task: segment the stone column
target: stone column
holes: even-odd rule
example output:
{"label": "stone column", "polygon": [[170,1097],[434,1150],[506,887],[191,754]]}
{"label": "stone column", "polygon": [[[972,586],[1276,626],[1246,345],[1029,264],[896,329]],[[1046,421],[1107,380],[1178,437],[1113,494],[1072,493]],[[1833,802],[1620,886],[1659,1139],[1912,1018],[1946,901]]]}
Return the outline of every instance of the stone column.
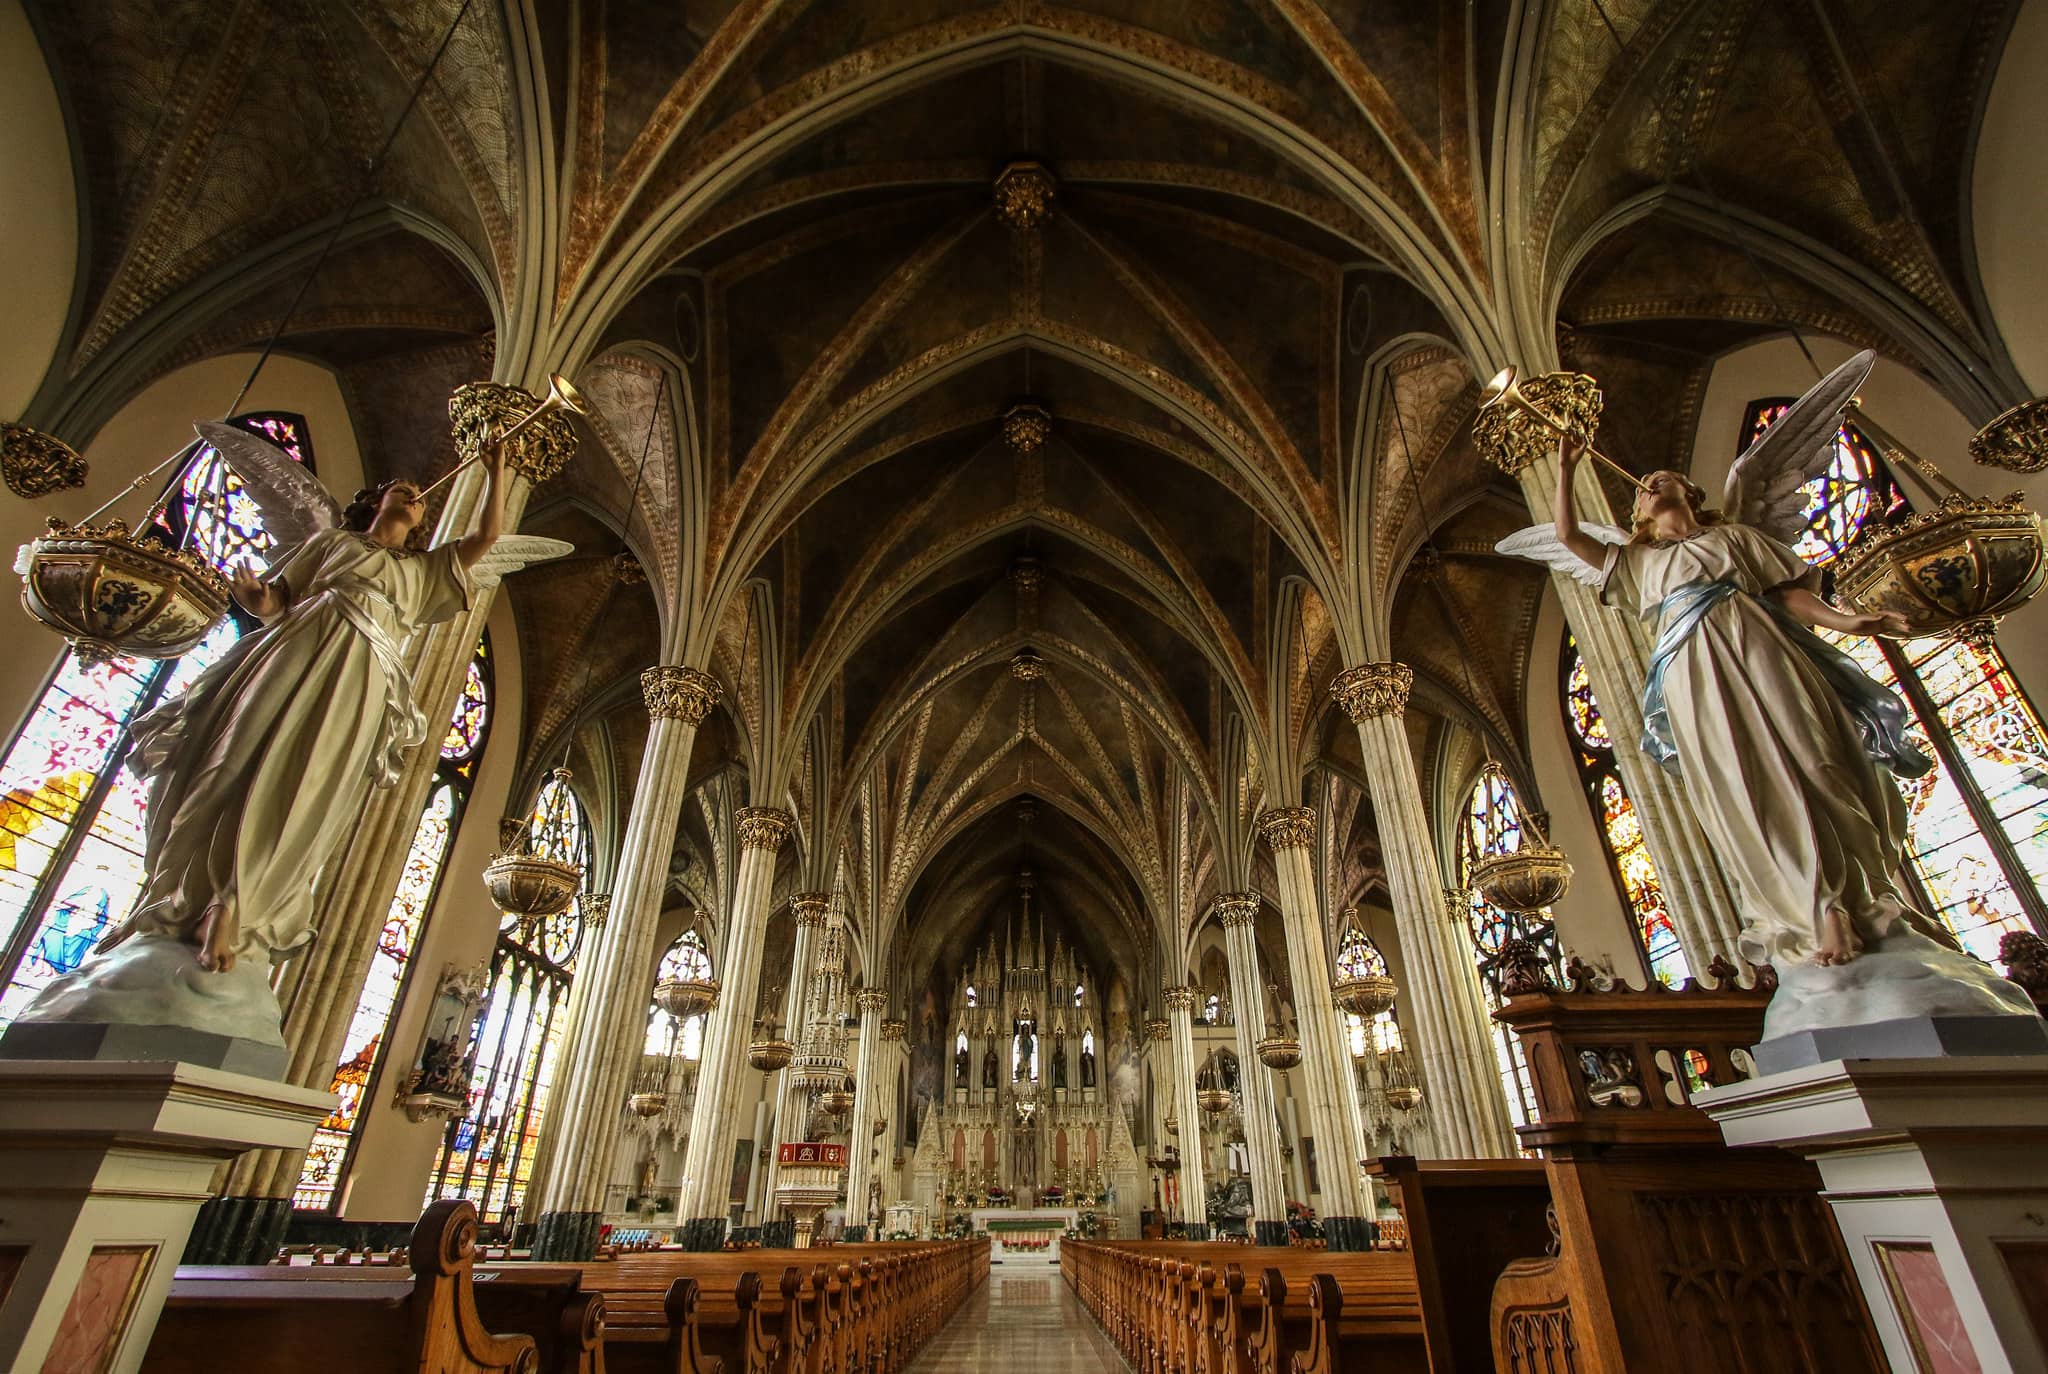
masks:
{"label": "stone column", "polygon": [[1237,1051],[1240,1063],[1240,1100],[1253,1195],[1253,1232],[1258,1245],[1286,1245],[1285,1191],[1279,1159],[1279,1127],[1269,1071],[1258,1061],[1256,1047],[1266,1025],[1264,990],[1260,980],[1253,926],[1260,899],[1256,892],[1226,893],[1217,899],[1220,921],[1224,929],[1232,999],[1235,1010]]}
{"label": "stone column", "polygon": [[725,934],[721,998],[709,1017],[685,1157],[678,1216],[685,1219],[684,1243],[691,1249],[706,1250],[719,1248],[726,1230],[728,1189],[738,1125],[733,1110],[752,1032],[766,922],[770,909],[777,854],[795,825],[788,812],[750,806],[735,813],[741,853],[732,911]]}
{"label": "stone column", "polygon": [[1405,1024],[1414,1036],[1433,1136],[1444,1155],[1454,1158],[1513,1157],[1516,1151],[1468,930],[1447,920],[1442,894],[1444,882],[1402,717],[1413,681],[1412,669],[1398,662],[1362,663],[1340,674],[1330,690],[1357,725],[1403,955]]}
{"label": "stone column", "polygon": [[1206,1162],[1201,1133],[1203,1115],[1196,1101],[1196,1069],[1192,1032],[1193,1010],[1198,1000],[1198,989],[1191,986],[1168,986],[1163,993],[1168,1018],[1173,1067],[1173,1112],[1179,1119],[1180,1168],[1179,1183],[1182,1216],[1191,1239],[1207,1239],[1206,1194]]}
{"label": "stone column", "polygon": [[675,666],[656,666],[642,672],[642,688],[650,726],[615,877],[609,914],[580,960],[567,1012],[567,1031],[544,1126],[551,1140],[533,1249],[537,1259],[580,1261],[593,1254],[619,1137],[624,1098],[643,1051],[654,939],[687,786],[688,768],[696,730],[720,697],[719,685],[708,674]]}
{"label": "stone column", "polygon": [[[1714,859],[1677,778],[1665,772],[1636,746],[1642,731],[1641,703],[1650,646],[1644,632],[1626,615],[1601,606],[1594,591],[1568,576],[1551,578],[1577,643],[1614,746],[1615,763],[1642,825],[1644,838],[1688,963],[1696,974],[1704,971],[1717,953],[1736,959],[1740,917],[1733,890]],[[1532,516],[1547,521],[1553,517],[1556,471],[1553,459],[1524,469],[1517,475]],[[1605,518],[1606,503],[1590,464],[1578,492],[1581,515],[1589,519]]]}
{"label": "stone column", "polygon": [[[819,935],[826,923],[831,900],[827,892],[802,892],[791,897],[795,934],[789,986],[784,989],[782,1014],[785,1033],[800,1041],[804,990],[808,984]],[[760,1212],[763,1226],[782,1226],[775,1194],[779,1176],[779,1151],[775,1148],[786,1134],[800,1139],[804,1123],[800,1119],[793,1130],[790,1114],[807,1110],[810,1094],[791,1088],[787,1072],[776,1074],[768,1126],[768,1159],[762,1169],[762,1201]]]}
{"label": "stone column", "polygon": [[855,1102],[850,1133],[845,1238],[850,1241],[867,1239],[870,1181],[874,1177],[873,1156],[879,1139],[873,1128],[878,1107],[888,1099],[874,1080],[879,1072],[882,1017],[889,999],[885,990],[865,987],[856,993],[853,1000],[860,1015],[860,1031],[855,1070]]}
{"label": "stone column", "polygon": [[1361,1185],[1360,1161],[1366,1147],[1344,1027],[1332,999],[1332,971],[1312,866],[1316,816],[1308,807],[1269,810],[1259,818],[1259,830],[1273,852],[1300,1039],[1311,1135],[1315,1143],[1323,1227],[1331,1250],[1371,1249],[1373,1212],[1370,1193]]}

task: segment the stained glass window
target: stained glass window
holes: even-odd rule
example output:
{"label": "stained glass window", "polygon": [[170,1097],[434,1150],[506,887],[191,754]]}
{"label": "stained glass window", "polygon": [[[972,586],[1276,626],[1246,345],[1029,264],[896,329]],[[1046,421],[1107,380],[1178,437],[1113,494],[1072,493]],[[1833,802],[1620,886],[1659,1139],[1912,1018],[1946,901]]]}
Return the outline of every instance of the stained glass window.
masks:
{"label": "stained glass window", "polygon": [[[1876,679],[1899,693],[1914,713],[1910,736],[1937,764],[1932,772],[1918,780],[1899,780],[1909,814],[1907,877],[1917,903],[1943,920],[1970,952],[1989,960],[2007,930],[2048,931],[2048,911],[2039,888],[2040,875],[2048,873],[2048,730],[1996,647],[1930,639],[1903,642],[1822,632]],[[1910,505],[1868,437],[1845,420],[1829,472],[1808,486],[1807,533],[1798,550],[1831,578],[1830,564],[1844,550],[1888,520],[1910,513]],[[1743,432],[1745,445],[1782,412],[1788,401],[1765,400],[1752,403]]]}
{"label": "stained glass window", "polygon": [[1613,743],[1593,691],[1588,670],[1572,636],[1566,635],[1562,663],[1562,694],[1573,753],[1624,902],[1631,913],[1639,952],[1649,976],[1676,987],[1691,975],[1643,835],[1641,822],[1616,768]]}
{"label": "stained glass window", "polygon": [[[1513,851],[1521,847],[1522,823],[1519,800],[1507,778],[1491,767],[1481,772],[1468,795],[1459,829],[1459,872],[1468,927],[1475,946],[1482,987],[1489,1010],[1498,1009],[1506,1000],[1500,988],[1499,956],[1508,939],[1528,940],[1554,968],[1560,963],[1553,922],[1547,910],[1527,915],[1504,910],[1486,902],[1471,884],[1472,865],[1481,858]],[[1518,1037],[1498,1021],[1491,1022],[1498,1070],[1514,1125],[1530,1125],[1537,1117],[1534,1087]]]}
{"label": "stained glass window", "polygon": [[437,892],[439,882],[490,726],[491,662],[488,638],[479,642],[440,751],[435,777],[370,962],[330,1088],[338,1097],[338,1105],[316,1129],[294,1192],[295,1208],[326,1211],[335,1205],[360,1126],[362,1110],[411,967],[411,956]]}
{"label": "stained glass window", "polygon": [[[88,669],[67,648],[0,765],[0,973],[0,1027],[4,1027],[51,981],[79,965],[100,937],[128,916],[143,888],[146,787],[123,767],[133,720],[185,687],[257,623],[236,610],[182,659],[163,661],[121,657]],[[249,499],[211,445],[194,443],[165,493],[164,512],[144,528],[145,536],[198,551],[223,570],[265,563],[273,542]],[[232,423],[276,441],[296,460],[312,465],[311,443],[303,419],[286,413],[238,416]]]}
{"label": "stained glass window", "polygon": [[[539,1135],[557,1070],[571,984],[583,931],[579,897],[562,915],[531,921],[507,914],[502,920],[490,971],[490,990],[473,1027],[473,1066],[466,1112],[448,1125],[432,1174],[428,1198],[468,1198],[486,1223],[504,1222],[519,1212],[531,1181]],[[533,852],[583,865],[588,880],[589,830],[584,810],[564,777],[557,775],[542,785],[528,819]]]}

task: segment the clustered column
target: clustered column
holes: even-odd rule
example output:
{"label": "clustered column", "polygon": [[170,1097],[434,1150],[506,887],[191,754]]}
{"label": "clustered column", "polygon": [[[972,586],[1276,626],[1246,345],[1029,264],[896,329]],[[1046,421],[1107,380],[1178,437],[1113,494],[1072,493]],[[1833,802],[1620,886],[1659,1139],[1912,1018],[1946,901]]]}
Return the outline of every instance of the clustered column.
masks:
{"label": "clustered column", "polygon": [[721,695],[709,674],[676,666],[657,666],[641,674],[650,726],[606,919],[579,964],[568,1011],[568,1030],[547,1123],[551,1139],[534,1248],[536,1259],[582,1260],[593,1254],[622,1121],[622,1104],[643,1047],[653,945],[682,808],[695,732]]}
{"label": "clustered column", "polygon": [[[789,900],[796,928],[789,986],[784,990],[782,1015],[786,1032],[801,1040],[799,1021],[803,1014],[803,1001],[821,931],[826,923],[830,905],[829,893],[812,891],[794,894]],[[804,1124],[801,1119],[793,1130],[790,1124],[790,1112],[808,1109],[808,1093],[791,1088],[788,1073],[777,1074],[773,1110],[769,1120],[766,1161],[763,1173],[761,1214],[764,1226],[776,1228],[776,1236],[764,1236],[764,1241],[783,1242],[776,1190],[779,1177],[779,1152],[776,1147],[786,1134],[801,1137]]]}
{"label": "clustered column", "polygon": [[1306,806],[1268,810],[1259,819],[1259,830],[1273,852],[1300,1039],[1312,1135],[1318,1155],[1324,1229],[1330,1250],[1370,1250],[1373,1214],[1371,1195],[1361,1184],[1360,1162],[1365,1142],[1346,1039],[1332,996],[1332,973],[1311,859],[1316,827],[1316,814]]}
{"label": "clustered column", "polygon": [[709,1250],[722,1246],[727,1217],[726,1199],[737,1132],[737,1087],[744,1073],[778,852],[794,827],[788,812],[751,806],[735,813],[741,854],[732,914],[725,931],[721,997],[709,1018],[685,1158],[678,1216],[686,1217],[684,1243],[690,1249]]}
{"label": "clustered column", "polygon": [[1257,1058],[1257,1043],[1267,1022],[1263,987],[1260,981],[1253,924],[1261,900],[1255,892],[1222,894],[1217,900],[1220,922],[1224,929],[1240,1066],[1240,1105],[1252,1184],[1254,1233],[1258,1245],[1286,1244],[1285,1192],[1279,1158],[1280,1137],[1271,1077]]}
{"label": "clustered column", "polygon": [[855,1103],[850,1134],[845,1236],[849,1241],[865,1240],[867,1220],[870,1214],[869,1196],[878,1136],[874,1129],[877,1105],[884,1100],[876,1080],[879,1072],[882,1017],[888,1002],[886,991],[865,987],[855,994],[854,1001],[861,1017],[855,1074]]}
{"label": "clustered column", "polygon": [[1340,673],[1330,690],[1357,726],[1404,961],[1404,997],[1417,1044],[1433,1136],[1444,1156],[1454,1158],[1508,1157],[1516,1153],[1469,936],[1445,919],[1444,883],[1402,718],[1413,681],[1412,669],[1401,663],[1375,662]]}
{"label": "clustered column", "polygon": [[1199,990],[1191,986],[1168,986],[1162,992],[1168,1015],[1174,1081],[1173,1092],[1174,1112],[1179,1120],[1180,1159],[1179,1180],[1182,1217],[1191,1239],[1207,1239],[1206,1162],[1201,1133],[1202,1114],[1196,1099],[1196,1071],[1192,1030],[1193,1013]]}

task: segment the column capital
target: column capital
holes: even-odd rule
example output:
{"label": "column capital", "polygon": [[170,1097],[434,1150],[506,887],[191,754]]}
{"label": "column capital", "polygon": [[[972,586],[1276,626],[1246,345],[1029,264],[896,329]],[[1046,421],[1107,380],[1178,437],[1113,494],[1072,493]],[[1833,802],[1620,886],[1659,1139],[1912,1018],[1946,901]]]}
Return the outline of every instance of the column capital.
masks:
{"label": "column capital", "polygon": [[578,912],[584,926],[592,930],[601,929],[609,918],[613,895],[608,892],[587,892],[580,895],[577,901]]}
{"label": "column capital", "polygon": [[1273,849],[1306,848],[1313,844],[1316,830],[1316,813],[1310,807],[1287,807],[1267,810],[1258,818],[1258,827],[1263,838]]}
{"label": "column capital", "polygon": [[1400,716],[1405,710],[1413,684],[1413,669],[1406,664],[1388,661],[1364,663],[1348,669],[1336,677],[1330,688],[1331,695],[1355,723],[1388,715]]}
{"label": "column capital", "polygon": [[887,1009],[888,997],[886,990],[875,988],[863,988],[855,992],[853,1001],[857,1010],[864,1014],[872,1012],[878,1014]]}
{"label": "column capital", "polygon": [[760,807],[743,807],[734,812],[741,849],[764,849],[771,852],[778,851],[794,827],[794,820],[789,813],[774,808]]}
{"label": "column capital", "polygon": [[1146,1042],[1155,1043],[1165,1041],[1170,1033],[1170,1022],[1161,1016],[1144,1019],[1141,1029]]}
{"label": "column capital", "polygon": [[827,923],[830,905],[830,895],[823,892],[810,891],[795,893],[789,901],[798,927],[823,928]]}
{"label": "column capital", "polygon": [[1220,922],[1225,929],[1247,928],[1251,927],[1261,900],[1259,894],[1247,891],[1220,894],[1215,900],[1215,907]]}
{"label": "column capital", "polygon": [[644,670],[640,677],[647,711],[652,718],[680,720],[694,727],[701,723],[722,698],[722,689],[715,678],[703,671],[672,665],[659,665]]}
{"label": "column capital", "polygon": [[899,1018],[890,1018],[882,1020],[879,1027],[880,1039],[885,1042],[899,1042],[905,1039],[907,1032],[907,1022]]}
{"label": "column capital", "polygon": [[1198,989],[1188,985],[1171,985],[1163,989],[1164,1004],[1169,1011],[1184,1011],[1192,1013],[1198,1002]]}

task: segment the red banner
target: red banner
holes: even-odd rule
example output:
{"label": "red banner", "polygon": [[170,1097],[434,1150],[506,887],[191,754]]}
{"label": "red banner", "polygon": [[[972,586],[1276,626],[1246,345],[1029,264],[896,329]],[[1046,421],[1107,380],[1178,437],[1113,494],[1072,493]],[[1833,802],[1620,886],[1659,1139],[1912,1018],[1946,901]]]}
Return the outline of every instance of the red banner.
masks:
{"label": "red banner", "polygon": [[846,1145],[818,1142],[785,1142],[778,1145],[778,1162],[784,1165],[823,1165],[845,1167],[847,1149]]}

